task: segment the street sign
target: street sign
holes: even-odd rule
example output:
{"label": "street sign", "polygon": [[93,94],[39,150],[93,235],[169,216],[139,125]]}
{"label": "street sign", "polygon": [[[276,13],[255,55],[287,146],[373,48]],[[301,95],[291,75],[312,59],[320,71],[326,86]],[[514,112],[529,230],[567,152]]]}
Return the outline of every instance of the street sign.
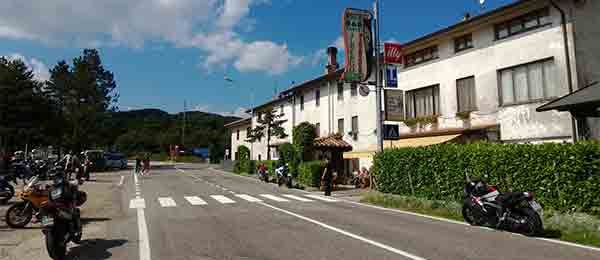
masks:
{"label": "street sign", "polygon": [[363,84],[359,85],[359,91],[360,95],[364,97],[368,96],[370,91],[369,86],[365,85],[361,85]]}
{"label": "street sign", "polygon": [[399,128],[399,126],[397,125],[393,125],[385,124],[383,128],[384,130],[384,140],[396,140],[400,139]]}
{"label": "street sign", "polygon": [[396,88],[398,87],[397,72],[397,67],[393,65],[389,65],[387,66],[386,67],[386,87],[389,88]]}
{"label": "street sign", "polygon": [[401,64],[402,62],[402,46],[401,44],[393,43],[386,43],[388,42],[384,43],[384,62],[388,64]]}
{"label": "street sign", "polygon": [[363,82],[368,80],[372,69],[373,59],[372,60],[373,52],[372,17],[370,11],[347,8],[344,12],[342,33],[344,38],[345,56],[345,69],[342,78],[347,82]]}
{"label": "street sign", "polygon": [[384,89],[385,108],[386,120],[389,121],[400,121],[404,120],[404,96],[402,90],[396,90]]}

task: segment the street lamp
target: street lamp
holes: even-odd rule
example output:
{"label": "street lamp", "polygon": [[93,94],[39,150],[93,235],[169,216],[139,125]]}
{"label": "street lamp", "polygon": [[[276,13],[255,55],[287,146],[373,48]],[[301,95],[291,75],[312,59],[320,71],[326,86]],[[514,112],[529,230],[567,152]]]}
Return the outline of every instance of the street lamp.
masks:
{"label": "street lamp", "polygon": [[[250,102],[249,107],[250,105],[250,109],[251,129],[252,127],[252,120],[254,105],[254,89],[253,87],[249,87],[251,92],[250,93]],[[224,80],[227,82],[231,83],[234,86],[238,86],[234,83],[236,83],[232,78],[225,76],[224,75]],[[253,151],[253,142],[251,142],[250,145],[250,159],[252,159]]]}

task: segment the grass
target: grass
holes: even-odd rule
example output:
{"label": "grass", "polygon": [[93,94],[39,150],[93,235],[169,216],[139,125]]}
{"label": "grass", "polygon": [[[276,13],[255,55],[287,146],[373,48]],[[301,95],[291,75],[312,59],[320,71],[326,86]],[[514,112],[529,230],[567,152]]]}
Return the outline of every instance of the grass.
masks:
{"label": "grass", "polygon": [[[582,213],[562,213],[555,211],[546,209],[543,216],[543,220],[545,231],[544,237],[557,239],[582,244],[600,247],[600,218],[590,215]],[[452,201],[433,201],[420,198],[381,193],[379,192],[367,192],[361,197],[361,202],[372,204],[388,208],[395,208],[422,214],[445,218],[454,220],[463,221],[461,210],[462,206],[460,203]]]}

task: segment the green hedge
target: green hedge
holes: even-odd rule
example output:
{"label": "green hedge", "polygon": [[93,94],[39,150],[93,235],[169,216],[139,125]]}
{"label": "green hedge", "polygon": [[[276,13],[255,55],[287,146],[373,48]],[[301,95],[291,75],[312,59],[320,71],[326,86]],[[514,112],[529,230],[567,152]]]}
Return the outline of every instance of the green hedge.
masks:
{"label": "green hedge", "polygon": [[539,145],[523,144],[502,144],[480,143],[462,145],[452,144],[437,145],[421,148],[411,148],[391,149],[375,155],[373,173],[376,177],[378,190],[387,193],[416,196],[434,200],[462,200],[465,177],[467,173],[472,177],[483,177],[489,183],[496,184],[501,191],[532,191],[544,206],[562,211],[574,211],[595,212],[600,204],[600,142],[584,142],[575,144],[543,144]]}
{"label": "green hedge", "polygon": [[315,187],[320,187],[320,181],[323,170],[325,166],[325,162],[321,161],[310,161],[308,162],[304,162],[299,164],[299,170],[298,168],[299,173],[297,178],[298,182],[308,186]]}

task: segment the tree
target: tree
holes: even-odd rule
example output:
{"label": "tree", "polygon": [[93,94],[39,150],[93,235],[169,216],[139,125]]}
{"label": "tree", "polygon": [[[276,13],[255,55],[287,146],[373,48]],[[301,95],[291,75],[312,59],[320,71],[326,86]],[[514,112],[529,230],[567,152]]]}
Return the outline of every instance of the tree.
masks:
{"label": "tree", "polygon": [[293,128],[293,143],[297,148],[301,155],[302,161],[310,160],[312,153],[313,142],[316,137],[316,133],[315,126],[308,122],[303,122]]}
{"label": "tree", "polygon": [[253,129],[251,129],[250,134],[248,140],[250,142],[255,142],[266,136],[267,140],[267,160],[271,160],[271,149],[270,142],[272,137],[285,138],[288,136],[285,132],[285,130],[281,125],[286,121],[279,119],[285,115],[282,113],[277,113],[276,109],[271,109],[266,112],[260,116],[257,120],[258,125]]}

